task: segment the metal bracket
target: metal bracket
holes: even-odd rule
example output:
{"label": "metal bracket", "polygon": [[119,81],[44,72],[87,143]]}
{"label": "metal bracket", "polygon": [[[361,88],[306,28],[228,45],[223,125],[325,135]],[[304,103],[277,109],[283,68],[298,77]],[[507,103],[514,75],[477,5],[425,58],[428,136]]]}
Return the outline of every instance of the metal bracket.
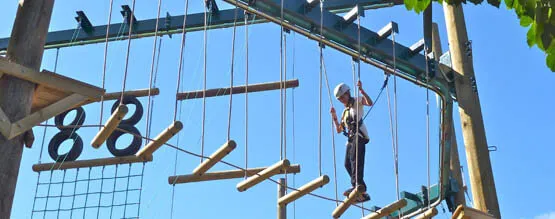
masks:
{"label": "metal bracket", "polygon": [[130,8],[129,5],[122,5],[122,11],[119,12],[122,14],[122,15],[126,24],[131,24],[129,23],[133,22],[133,25],[136,26],[137,22],[135,15]]}
{"label": "metal bracket", "polygon": [[205,6],[208,11],[212,14],[214,15],[219,13],[219,9],[215,1],[216,0],[205,0]]}
{"label": "metal bracket", "polygon": [[472,57],[472,41],[470,40],[466,42],[465,43],[465,53],[468,57]]}
{"label": "metal bracket", "polygon": [[376,43],[392,35],[392,33],[399,33],[398,24],[395,22],[391,22],[389,23],[377,32],[378,36],[376,40]]}
{"label": "metal bracket", "polygon": [[364,9],[358,4],[346,14],[343,17],[343,21],[341,25],[344,26],[346,26],[352,24],[356,19],[360,17],[364,17]]}
{"label": "metal bracket", "polygon": [[488,146],[488,151],[490,152],[494,152],[498,150],[497,146]]}
{"label": "metal bracket", "polygon": [[472,89],[476,94],[478,91],[475,77],[474,76],[470,76],[469,78],[471,87],[472,87]]}
{"label": "metal bracket", "polygon": [[320,4],[320,0],[307,0],[305,5],[305,9],[308,11],[312,10],[314,8],[319,4]]}
{"label": "metal bracket", "polygon": [[169,30],[170,30],[171,25],[171,21],[172,17],[169,13],[168,11],[166,14],[165,25],[164,23],[167,34],[168,32],[168,36],[171,40],[172,36],[172,35]]}
{"label": "metal bracket", "polygon": [[79,24],[82,29],[88,34],[89,34],[93,33],[94,29],[94,27],[88,18],[83,11],[77,11],[77,17],[75,17],[76,20]]}

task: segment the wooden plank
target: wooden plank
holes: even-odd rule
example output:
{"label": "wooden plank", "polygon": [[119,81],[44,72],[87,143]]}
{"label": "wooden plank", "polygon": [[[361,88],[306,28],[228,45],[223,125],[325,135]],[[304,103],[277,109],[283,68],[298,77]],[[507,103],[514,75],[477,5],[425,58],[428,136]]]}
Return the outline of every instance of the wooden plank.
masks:
{"label": "wooden plank", "polygon": [[78,93],[90,98],[100,97],[104,92],[104,90],[89,84],[73,79],[45,70],[39,72],[25,66],[18,64],[14,62],[10,62],[7,58],[0,57],[0,71],[15,77],[35,83],[50,87],[63,89],[65,91],[73,93]]}
{"label": "wooden plank", "polygon": [[472,208],[463,206],[464,205],[459,205],[453,214],[452,219],[493,219],[497,218],[490,214],[484,212],[477,209]]}
{"label": "wooden plank", "polygon": [[57,89],[56,89],[42,85],[38,85],[34,92],[33,101],[32,105],[31,112],[36,112],[34,111],[39,110],[70,95],[71,94]]}
{"label": "wooden plank", "polygon": [[175,122],[171,124],[168,128],[161,132],[156,138],[151,141],[144,147],[139,151],[136,154],[136,156],[140,156],[146,158],[151,157],[154,152],[155,151],[168,141],[183,128],[183,124],[179,121],[175,121]]}
{"label": "wooden plank", "polygon": [[[124,96],[144,97],[149,95],[149,89],[141,89],[137,90],[124,91]],[[104,96],[104,101],[112,100],[116,100],[121,98],[121,92],[114,92],[110,93],[106,93]],[[82,104],[82,105],[86,105],[92,103],[101,101],[101,100],[100,96],[96,98],[90,99],[90,100]],[[159,88],[152,88],[150,94],[152,96],[159,95],[160,91]]]}
{"label": "wooden plank", "polygon": [[[205,91],[207,97],[212,97],[229,95],[232,90],[232,94],[240,94],[248,92],[248,93],[265,91],[274,90],[280,89],[280,82],[272,82],[268,83],[253,84],[246,86],[238,86],[231,88],[223,88],[209,89]],[[190,99],[203,98],[203,93],[202,89],[197,91],[194,91],[179,93],[176,96],[177,100],[183,100]],[[288,80],[283,83],[284,88],[290,88],[299,87],[299,82],[297,78],[292,80]]]}
{"label": "wooden plank", "polygon": [[[219,180],[231,179],[238,178],[242,178],[246,175],[244,170],[232,170],[230,171],[226,171],[212,172],[206,173],[200,176],[192,174],[188,175],[184,175],[172,176],[168,177],[168,184],[174,184],[189,183],[206,181]],[[286,170],[282,170],[277,174],[285,174],[285,172],[291,174],[300,173],[300,165],[296,164],[294,165],[290,165]],[[266,169],[268,167],[260,167],[258,168],[251,168],[246,171],[248,177],[252,176]]]}
{"label": "wooden plank", "polygon": [[119,105],[114,112],[107,121],[106,123],[92,140],[91,144],[93,147],[98,149],[114,131],[128,112],[128,107],[125,105]]}
{"label": "wooden plank", "polygon": [[282,170],[287,168],[291,165],[290,164],[289,160],[285,159],[284,159],[265,169],[257,174],[250,177],[237,184],[237,190],[241,192],[245,191],[251,187],[254,186],[268,178],[279,173]]}
{"label": "wooden plank", "polygon": [[338,218],[354,203],[356,199],[361,193],[361,186],[357,186],[344,200],[344,201],[339,204],[334,210],[332,213],[332,217],[334,218]]}
{"label": "wooden plank", "polygon": [[86,160],[82,160],[66,162],[52,163],[36,164],[32,166],[33,171],[37,172],[55,170],[60,170],[80,168],[86,168],[91,167],[112,165],[119,164],[125,164],[134,163],[149,162],[153,159],[146,159],[132,155],[131,156],[115,157],[94,159]]}
{"label": "wooden plank", "polygon": [[19,135],[46,120],[72,108],[86,100],[86,97],[80,94],[73,94],[69,96],[36,112],[35,112],[20,120],[15,123],[13,123],[11,128],[10,139]]}
{"label": "wooden plank", "polygon": [[386,216],[397,210],[402,208],[407,205],[407,200],[405,199],[400,199],[376,211],[371,213],[362,219],[378,219]]}
{"label": "wooden plank", "polygon": [[327,175],[324,175],[304,185],[295,191],[292,192],[278,199],[278,205],[284,206],[288,204],[317,189],[329,183],[330,179]]}
{"label": "wooden plank", "polygon": [[194,169],[193,174],[196,175],[201,175],[205,173],[218,162],[224,158],[222,157],[224,157],[236,148],[236,142],[232,140],[230,140],[223,145],[209,157],[209,159],[204,160],[198,167]]}

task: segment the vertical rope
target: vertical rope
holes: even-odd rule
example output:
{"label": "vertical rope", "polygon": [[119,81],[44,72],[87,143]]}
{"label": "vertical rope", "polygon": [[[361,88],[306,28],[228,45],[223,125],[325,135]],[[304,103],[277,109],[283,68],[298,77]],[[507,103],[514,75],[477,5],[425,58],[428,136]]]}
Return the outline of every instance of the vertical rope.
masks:
{"label": "vertical rope", "polygon": [[123,81],[121,97],[120,98],[120,104],[123,104],[124,91],[125,91],[127,77],[129,61],[130,51],[131,45],[131,41],[133,29],[133,19],[135,7],[135,0],[132,0],[132,7],[131,14],[129,15],[127,15],[129,19],[128,20],[130,21],[128,35],[128,42],[126,55],[125,68]]}
{"label": "vertical rope", "polygon": [[[293,159],[292,159],[294,164],[296,161],[296,150],[295,123],[295,88],[293,88],[292,93],[292,123],[292,135]],[[295,70],[296,50],[296,35],[294,31],[293,34],[293,48],[292,54],[293,52],[292,71],[292,78],[295,78]],[[296,219],[296,203],[294,200],[293,205],[293,218]],[[296,177],[295,179],[296,174],[293,174],[293,187],[296,188]]]}
{"label": "vertical rope", "polygon": [[[170,218],[172,219],[173,217],[173,213],[175,197],[175,181],[177,181],[177,177],[174,182],[173,184],[172,182],[172,187],[171,206],[171,213]],[[177,166],[178,156],[178,152],[176,149],[175,153],[174,166],[173,176],[177,175]],[[179,118],[181,121],[182,111],[182,105],[183,101],[181,101],[179,105]],[[179,149],[180,136],[182,135],[178,134],[177,136],[176,143],[176,144]]]}
{"label": "vertical rope", "polygon": [[[156,50],[157,46],[157,42],[159,23],[161,7],[162,0],[158,0],[158,7],[156,21],[154,37],[153,43],[152,58],[151,67],[148,87],[149,85],[148,95],[148,99],[146,125],[147,123],[146,128],[145,134],[146,132],[147,140],[145,141],[145,145],[148,144],[150,136],[149,137],[150,129],[151,115],[152,111],[151,106],[152,108],[152,103],[151,101],[152,97],[151,93],[153,88],[153,76],[155,68]],[[160,55],[158,52],[158,56]]]}
{"label": "vertical rope", "polygon": [[[358,182],[359,180],[358,169],[359,151],[358,146],[359,148],[359,112],[359,90],[358,85],[355,89],[355,94],[356,102],[355,100],[356,111],[356,115],[355,119],[356,123],[356,131],[355,142],[356,140],[355,146],[356,144],[355,153],[355,161],[356,165],[355,170],[356,174],[356,183],[357,187],[359,186]],[[358,81],[360,81],[360,68],[361,48],[361,41],[360,37],[361,27],[361,20],[360,13],[357,14],[358,26],[357,36],[358,46]],[[355,80],[355,76],[353,71],[353,82],[356,83]],[[354,61],[353,63],[353,69],[354,67]]]}
{"label": "vertical rope", "polygon": [[283,137],[283,110],[284,112],[283,105],[283,67],[284,69],[283,62],[283,52],[284,30],[283,24],[284,6],[284,2],[285,1],[281,0],[280,15],[280,160],[284,160]]}
{"label": "vertical rope", "polygon": [[129,187],[129,183],[131,172],[131,165],[132,165],[130,162],[128,170],[127,181],[126,183],[127,187],[125,191],[125,198],[124,207],[123,218],[126,218],[126,211],[128,203],[128,197]]}
{"label": "vertical rope", "polygon": [[[390,119],[390,124],[392,133],[392,137],[394,158],[394,167],[396,187],[396,196],[398,201],[400,198],[399,178],[398,157],[399,151],[398,142],[398,133],[397,100],[397,85],[396,80],[397,76],[394,73],[394,118],[395,122],[394,127],[392,125],[391,116],[391,110],[389,92],[389,85],[387,85],[388,91],[388,103]],[[396,72],[396,42],[395,38],[396,34],[393,30],[392,35],[392,44],[393,66],[393,71]],[[402,212],[400,209],[397,213],[402,217]]]}
{"label": "vertical rope", "polygon": [[87,206],[90,188],[90,177],[92,169],[92,167],[89,167],[88,172],[87,182],[87,186],[85,198],[84,207],[85,207],[83,213],[82,218],[85,218],[85,214],[88,207]]}
{"label": "vertical rope", "polygon": [[99,214],[101,205],[102,196],[103,186],[104,178],[104,174],[105,166],[102,166],[101,176],[100,193],[98,202],[97,219],[99,218]]}
{"label": "vertical rope", "polygon": [[77,168],[76,173],[74,185],[74,188],[72,198],[72,206],[70,212],[70,218],[72,218],[74,208],[75,200],[76,188],[79,171],[79,168]]}
{"label": "vertical rope", "polygon": [[[186,39],[186,25],[187,17],[189,16],[182,16],[184,17],[183,22],[182,37],[180,47],[180,55],[178,69],[176,92],[176,94],[179,93],[181,78],[183,62],[183,55]],[[178,101],[179,101],[176,97],[174,108],[174,116],[173,121],[175,122],[177,118],[177,111]],[[188,10],[188,4],[189,0],[185,0],[185,5],[184,14],[187,14]]]}
{"label": "vertical rope", "polygon": [[318,160],[319,172],[319,176],[322,176],[322,89],[323,59],[323,14],[324,2],[320,0],[320,35],[319,50],[320,54],[319,83],[319,126],[318,149]]}
{"label": "vertical rope", "polygon": [[63,173],[62,184],[61,182],[62,186],[59,199],[58,203],[57,214],[57,218],[59,218],[60,209],[61,207],[61,202],[63,194],[63,192],[65,181],[66,170],[64,170]]}
{"label": "vertical rope", "polygon": [[50,191],[52,180],[53,171],[50,171],[49,177],[49,181],[47,190],[47,194],[45,206],[45,211],[43,213],[43,218],[45,218],[47,207],[48,209],[48,201],[50,198],[49,199],[50,193]]}
{"label": "vertical rope", "polygon": [[112,197],[110,209],[110,218],[112,218],[112,214],[114,205],[115,195],[116,195],[115,193],[117,181],[118,172],[118,168],[119,164],[116,164],[115,167],[114,184],[113,189],[111,193],[112,193]]}
{"label": "vertical rope", "polygon": [[205,130],[206,104],[206,100],[207,78],[207,31],[208,23],[207,25],[208,15],[208,10],[207,8],[204,12],[204,65],[204,70],[203,91],[203,102],[202,117],[202,121],[201,148],[201,155],[200,162],[202,163],[204,158],[204,154],[205,134]]}
{"label": "vertical rope", "polygon": [[245,11],[244,21],[245,29],[245,47],[246,55],[245,76],[245,128],[245,171],[244,178],[246,179],[248,176],[248,88],[249,82],[248,84],[249,68],[249,51],[248,44],[249,40],[248,35],[248,16],[249,14]]}
{"label": "vertical rope", "polygon": [[[430,179],[430,118],[429,93],[429,89],[430,88],[426,87],[426,137],[427,145],[426,143],[427,163],[427,184],[428,210],[431,206],[430,197],[430,190],[431,186]],[[424,48],[425,53],[426,73],[426,84],[428,87],[429,81],[429,68],[428,70],[429,64],[429,59],[427,51],[429,51],[425,43],[425,50]]]}
{"label": "vertical rope", "polygon": [[[108,22],[106,32],[105,42],[103,68],[102,85],[102,89],[105,89],[105,79],[106,75],[107,59],[109,35],[111,20],[113,5],[113,0],[110,0],[110,5],[108,18]],[[104,95],[101,95],[100,103],[101,103],[100,112],[99,127],[99,131],[102,127],[103,114],[104,104]]]}
{"label": "vertical rope", "polygon": [[140,206],[142,194],[143,181],[144,177],[144,172],[145,164],[147,163],[143,162],[143,164],[141,172],[141,180],[140,184],[139,199],[139,204],[137,208],[137,218],[139,218],[140,212]]}
{"label": "vertical rope", "polygon": [[236,33],[237,21],[237,15],[239,10],[237,6],[235,7],[234,18],[233,27],[232,42],[231,63],[230,85],[230,92],[229,97],[230,95],[229,102],[228,122],[227,131],[227,141],[230,141],[230,137],[231,119],[232,113],[233,93],[234,72],[234,64],[235,44]]}

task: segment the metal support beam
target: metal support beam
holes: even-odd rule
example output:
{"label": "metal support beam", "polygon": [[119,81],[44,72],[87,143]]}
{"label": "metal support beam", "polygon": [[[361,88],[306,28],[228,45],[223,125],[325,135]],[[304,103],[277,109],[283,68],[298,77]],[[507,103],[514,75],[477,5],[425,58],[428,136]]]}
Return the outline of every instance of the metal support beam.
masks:
{"label": "metal support beam", "polygon": [[[77,38],[74,39],[75,29],[64,30],[51,32],[47,34],[45,49],[49,49],[91,44],[100,43],[105,43],[107,24],[100,26],[96,26],[92,32],[87,34],[78,34]],[[403,4],[403,0],[342,0],[338,1],[329,1],[325,3],[325,8],[331,12],[336,13],[342,13],[351,9],[357,4],[361,6],[364,10],[386,7]],[[160,36],[181,33],[183,26],[183,15],[178,16],[168,16],[160,18],[159,23],[158,35]],[[212,17],[211,24],[207,29],[215,29],[231,27],[234,25],[235,13],[235,9],[219,10],[218,15]],[[139,21],[135,20],[132,38],[153,37],[156,30],[156,18]],[[204,22],[204,13],[187,14],[186,32],[190,32],[203,30]],[[124,33],[128,31],[128,25],[121,23],[114,23],[110,25],[109,41],[113,41],[127,39],[118,37],[119,30],[123,28]],[[9,42],[9,38],[2,38],[0,41],[0,51],[5,51]],[[264,23],[269,21],[261,17],[256,17],[251,20],[251,23]],[[245,16],[242,9],[239,14],[237,12],[237,20],[243,20]],[[237,25],[243,25],[243,22],[237,22]],[[284,0],[287,1],[299,1],[297,0]]]}

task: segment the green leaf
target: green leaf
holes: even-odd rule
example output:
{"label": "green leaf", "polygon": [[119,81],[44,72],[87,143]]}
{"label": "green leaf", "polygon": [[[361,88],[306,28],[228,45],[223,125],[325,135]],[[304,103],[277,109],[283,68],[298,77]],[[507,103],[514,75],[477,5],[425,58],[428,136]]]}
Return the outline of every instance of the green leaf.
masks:
{"label": "green leaf", "polygon": [[507,8],[508,9],[512,9],[513,7],[514,1],[516,0],[504,0],[505,4]]}
{"label": "green leaf", "polygon": [[410,11],[411,10],[415,7],[416,1],[417,0],[404,0],[405,6],[407,9],[408,10]]}
{"label": "green leaf", "polygon": [[555,72],[555,55],[553,52],[552,54],[548,54],[546,58],[546,63],[548,67],[549,67],[552,72]]}
{"label": "green leaf", "polygon": [[527,42],[529,47],[533,47],[536,43],[536,24],[534,23],[533,22],[530,28],[527,33]]}
{"label": "green leaf", "polygon": [[535,13],[537,12],[536,5],[537,1],[535,0],[529,0],[524,4],[522,4],[523,8],[523,14],[521,15],[525,15],[533,18],[534,16],[535,18]]}
{"label": "green leaf", "polygon": [[526,27],[530,26],[534,21],[533,19],[525,15],[520,17],[520,24],[521,26]]}

